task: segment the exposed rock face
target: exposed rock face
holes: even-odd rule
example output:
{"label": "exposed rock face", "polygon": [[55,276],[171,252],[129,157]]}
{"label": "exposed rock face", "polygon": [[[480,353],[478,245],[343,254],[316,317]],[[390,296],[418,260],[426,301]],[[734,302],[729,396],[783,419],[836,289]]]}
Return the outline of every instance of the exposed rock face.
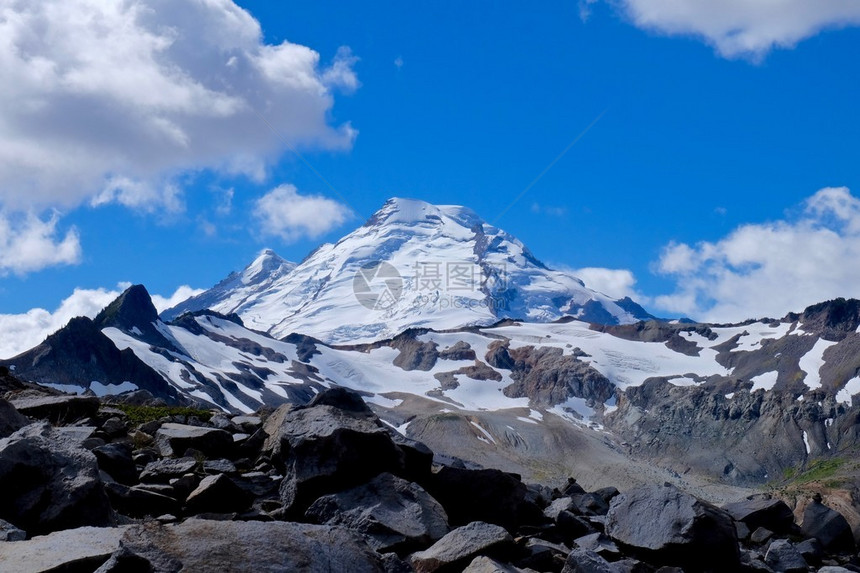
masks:
{"label": "exposed rock face", "polygon": [[379,552],[395,551],[400,553],[410,549],[435,542],[448,532],[447,516],[442,506],[418,485],[386,473],[378,476],[366,484],[340,493],[320,497],[309,508],[305,515],[315,522],[330,525],[339,525],[367,536],[371,546]]}
{"label": "exposed rock face", "polygon": [[39,346],[1,363],[15,368],[16,374],[37,382],[55,383],[88,388],[91,381],[98,381],[106,385],[118,385],[128,382],[157,396],[176,403],[186,402],[168,382],[137,357],[131,349],[119,350],[111,340],[101,332],[101,328],[88,317],[74,318],[62,329],[51,335]]}
{"label": "exposed rock face", "polygon": [[826,425],[825,420],[839,418],[845,408],[823,394],[812,400],[798,401],[791,393],[735,391],[729,398],[710,384],[683,387],[671,385],[660,379],[651,379],[641,386],[629,388],[619,395],[618,410],[605,418],[606,425],[627,441],[637,445],[636,453],[682,473],[691,468],[733,483],[755,485],[763,483],[766,475],[780,475],[785,467],[800,467],[808,459],[804,431],[809,445],[828,453],[827,444],[835,451],[841,443],[853,440],[851,425],[844,415],[838,424]]}
{"label": "exposed rock face", "polygon": [[57,424],[70,423],[82,418],[92,417],[98,410],[100,405],[98,398],[86,396],[73,396],[64,395],[59,396],[13,399],[13,406],[21,413],[27,416],[48,421]]}
{"label": "exposed rock face", "polygon": [[101,481],[95,456],[44,422],[28,426],[0,441],[0,503],[0,517],[33,534],[89,525],[103,526],[113,523],[113,514]]}
{"label": "exposed rock face", "polygon": [[561,348],[527,346],[510,350],[508,343],[493,343],[489,346],[486,358],[489,364],[494,367],[511,370],[511,377],[515,383],[503,389],[507,397],[528,397],[534,404],[548,407],[562,403],[572,397],[584,398],[601,404],[607,401],[614,393],[615,387],[608,379],[588,364],[580,360],[574,355],[566,355]]}
{"label": "exposed rock face", "polygon": [[479,553],[504,554],[509,547],[513,539],[504,528],[483,522],[473,522],[450,532],[425,551],[415,553],[410,557],[411,564],[417,573],[430,573],[438,571],[446,572],[461,570],[466,565]]}
{"label": "exposed rock face", "polygon": [[780,539],[770,544],[765,557],[765,562],[776,571],[788,573],[803,573],[808,571],[808,565],[798,550],[788,540]]}
{"label": "exposed rock face", "polygon": [[606,533],[618,543],[650,560],[669,565],[674,565],[695,570],[711,569],[720,570],[731,570],[739,566],[739,555],[734,522],[729,514],[672,486],[644,486],[621,494],[613,500],[606,518]]}

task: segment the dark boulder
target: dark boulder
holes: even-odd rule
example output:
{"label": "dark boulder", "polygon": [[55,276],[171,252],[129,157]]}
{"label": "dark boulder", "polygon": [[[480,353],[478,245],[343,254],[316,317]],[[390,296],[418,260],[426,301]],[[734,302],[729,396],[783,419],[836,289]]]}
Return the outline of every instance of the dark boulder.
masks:
{"label": "dark boulder", "polygon": [[386,473],[378,476],[366,484],[340,493],[323,496],[315,501],[305,514],[312,521],[329,525],[340,525],[366,536],[371,547],[380,552],[392,551],[400,553],[431,544],[438,540],[448,532],[447,516],[442,506],[418,485]]}
{"label": "dark boulder", "polygon": [[752,532],[761,527],[779,534],[785,534],[791,532],[794,528],[794,519],[792,511],[786,503],[781,500],[766,496],[758,495],[749,497],[740,501],[724,505],[723,508],[737,521],[745,523]]}
{"label": "dark boulder", "polygon": [[28,426],[0,441],[0,502],[0,519],[6,519],[33,535],[87,525],[109,525],[113,523],[113,514],[103,487],[95,456],[47,424],[40,423]]}
{"label": "dark boulder", "polygon": [[249,507],[251,498],[245,490],[241,488],[229,477],[223,474],[217,474],[203,478],[195,490],[191,492],[186,500],[186,507],[189,512],[194,513],[210,512],[215,513],[226,513],[243,511]]}
{"label": "dark boulder", "polygon": [[850,526],[844,517],[836,511],[822,504],[819,499],[815,499],[807,505],[804,511],[801,531],[805,536],[817,539],[826,551],[835,552],[853,553],[855,549],[855,543]]}
{"label": "dark boulder", "polygon": [[137,469],[132,457],[132,450],[129,444],[121,443],[111,443],[96,447],[92,451],[96,458],[100,469],[108,474],[116,481],[126,485],[132,485],[138,482],[138,474]]}
{"label": "dark boulder", "polygon": [[27,538],[26,532],[18,528],[12,524],[1,519],[0,520],[0,542],[17,541],[21,541]]}
{"label": "dark boulder", "polygon": [[616,573],[616,569],[602,557],[595,552],[585,549],[580,548],[572,551],[569,555],[562,570],[562,573]]}
{"label": "dark boulder", "polygon": [[196,459],[189,457],[184,458],[157,460],[147,463],[140,475],[140,481],[156,483],[167,483],[170,479],[179,478],[188,473],[194,471],[198,464]]}
{"label": "dark boulder", "polygon": [[45,420],[57,425],[72,422],[84,418],[88,418],[96,415],[100,406],[99,400],[94,396],[63,395],[63,396],[30,397],[13,400],[12,404],[19,413],[37,419]]}
{"label": "dark boulder", "polygon": [[643,486],[624,493],[613,499],[606,520],[606,533],[620,545],[645,561],[682,567],[691,571],[737,569],[740,558],[734,523],[730,515],[717,507],[702,501],[667,484],[662,486]]}
{"label": "dark boulder", "polygon": [[105,489],[113,508],[122,515],[139,518],[147,516],[157,516],[167,514],[177,515],[182,507],[178,500],[166,494],[153,491],[144,487],[135,486],[131,487],[118,483],[107,483]]}
{"label": "dark boulder", "polygon": [[166,457],[183,456],[188,449],[196,450],[209,457],[219,458],[231,453],[233,445],[233,439],[231,434],[225,430],[172,423],[164,423],[155,434],[155,443],[162,455]]}
{"label": "dark boulder", "polygon": [[0,397],[0,438],[5,438],[18,430],[29,424],[30,420],[20,413],[8,402]]}
{"label": "dark boulder", "polygon": [[765,561],[768,566],[781,573],[804,573],[808,570],[808,566],[805,560],[797,549],[787,540],[779,539],[772,542],[769,547],[765,556]]}
{"label": "dark boulder", "polygon": [[513,532],[521,525],[544,523],[546,519],[541,508],[528,499],[528,491],[526,486],[517,475],[494,469],[475,470],[445,466],[429,478],[425,485],[429,493],[441,503],[447,512],[451,526],[461,525],[476,521],[483,521],[501,526]]}
{"label": "dark boulder", "polygon": [[271,416],[278,421],[277,427],[267,426],[273,432],[266,446],[285,468],[286,476],[280,488],[281,498],[287,514],[302,515],[309,505],[320,496],[359,485],[385,471],[401,476],[404,471],[404,453],[393,441],[390,434],[356,393],[339,388],[319,393],[307,407],[280,409]]}

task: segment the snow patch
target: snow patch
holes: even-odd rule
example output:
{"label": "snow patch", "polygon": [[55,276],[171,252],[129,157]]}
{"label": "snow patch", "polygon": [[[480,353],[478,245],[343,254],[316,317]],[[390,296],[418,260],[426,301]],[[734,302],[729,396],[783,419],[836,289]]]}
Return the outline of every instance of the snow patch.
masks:
{"label": "snow patch", "polygon": [[836,344],[836,342],[819,339],[810,351],[800,358],[799,363],[800,369],[807,373],[804,379],[804,383],[812,390],[822,387],[819,371],[825,364],[823,357],[825,350],[831,346]]}
{"label": "snow patch", "polygon": [[108,384],[106,385],[97,381],[92,381],[89,387],[97,396],[101,397],[109,395],[114,395],[121,394],[125,392],[134,391],[139,389],[137,385],[128,381],[125,381],[120,384]]}
{"label": "snow patch", "polygon": [[767,391],[772,390],[777,381],[778,375],[778,371],[771,371],[751,378],[750,381],[754,383],[751,392],[754,392],[760,389]]}
{"label": "snow patch", "polygon": [[724,395],[726,399],[732,399],[736,393],[732,392]]}
{"label": "snow patch", "polygon": [[848,381],[843,389],[838,392],[836,396],[837,401],[850,405],[852,404],[852,397],[860,392],[860,377],[855,377]]}
{"label": "snow patch", "polygon": [[[496,444],[495,440],[489,432],[482,427],[475,421],[470,421],[470,423],[480,431],[486,439],[482,440],[488,443],[493,442],[491,443]],[[478,439],[481,439],[481,436],[478,436]]]}
{"label": "snow patch", "polygon": [[811,450],[808,438],[808,434],[805,430],[802,433],[803,440],[804,442],[807,455],[811,454]]}

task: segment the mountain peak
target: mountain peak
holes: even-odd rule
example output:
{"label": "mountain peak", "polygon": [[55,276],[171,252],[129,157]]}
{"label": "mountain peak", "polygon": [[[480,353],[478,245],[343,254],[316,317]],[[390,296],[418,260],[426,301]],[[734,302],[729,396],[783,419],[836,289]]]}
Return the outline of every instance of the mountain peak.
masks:
{"label": "mountain peak", "polygon": [[94,321],[99,328],[116,327],[125,330],[130,330],[136,327],[142,328],[158,320],[158,313],[146,288],[138,284],[130,287],[97,315]]}
{"label": "mountain peak", "polygon": [[387,200],[383,206],[371,217],[366,226],[372,226],[398,224],[408,226],[418,225],[437,226],[454,223],[459,226],[471,229],[477,226],[486,224],[474,211],[466,207],[455,205],[435,205],[422,200],[407,198],[394,197]]}

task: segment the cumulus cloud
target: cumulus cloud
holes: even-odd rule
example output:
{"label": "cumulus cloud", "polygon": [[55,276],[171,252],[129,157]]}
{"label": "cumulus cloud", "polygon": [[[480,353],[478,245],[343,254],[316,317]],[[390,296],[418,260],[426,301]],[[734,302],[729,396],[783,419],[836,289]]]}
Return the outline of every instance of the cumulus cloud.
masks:
{"label": "cumulus cloud", "polygon": [[630,297],[643,304],[645,297],[635,290],[636,279],[632,271],[625,269],[614,269],[590,267],[575,269],[571,269],[570,272],[584,282],[587,287],[614,298]]}
{"label": "cumulus cloud", "polygon": [[277,187],[256,201],[253,213],[259,222],[262,234],[279,237],[289,243],[304,238],[314,239],[339,226],[352,217],[352,213],[348,207],[334,200],[318,195],[300,195],[294,185],[285,184]]}
{"label": "cumulus cloud", "polygon": [[178,174],[193,170],[208,169],[262,179],[268,165],[286,149],[284,144],[317,146],[330,149],[349,148],[357,132],[348,123],[332,126],[329,122],[334,90],[353,91],[359,84],[353,68],[356,59],[347,48],[341,49],[330,65],[322,65],[317,51],[294,43],[265,44],[259,23],[231,0],[138,0],[131,2],[88,0],[42,0],[38,2],[0,2],[0,132],[0,203],[11,211],[115,202],[137,209],[182,210],[182,196],[174,181]]}
{"label": "cumulus cloud", "polygon": [[10,273],[22,275],[47,266],[79,263],[81,256],[81,248],[78,232],[74,227],[61,236],[57,229],[59,216],[55,213],[45,221],[32,213],[20,214],[6,214],[0,211],[0,277]]}
{"label": "cumulus cloud", "polygon": [[[850,0],[613,0],[637,27],[672,35],[692,35],[703,39],[725,57],[761,57],[773,48],[789,48],[823,30],[860,24],[860,3]],[[585,0],[579,4],[581,12],[587,18],[589,6],[597,0]]]}
{"label": "cumulus cloud", "polygon": [[[38,307],[22,314],[0,314],[0,358],[10,358],[39,344],[49,335],[66,325],[71,318],[82,316],[93,318],[124,291],[131,283],[119,283],[116,289],[76,289],[52,312]],[[184,285],[178,288],[170,297],[152,295],[153,303],[160,312],[204,291]]]}
{"label": "cumulus cloud", "polygon": [[790,311],[799,311],[811,304],[838,297],[860,297],[860,207],[860,200],[846,188],[823,188],[805,201],[798,217],[765,223],[742,225],[717,242],[673,243],[666,246],[655,266],[655,270],[674,279],[678,285],[675,293],[656,297],[653,304],[670,312],[684,313],[700,320],[722,322],[767,316],[780,317]]}

